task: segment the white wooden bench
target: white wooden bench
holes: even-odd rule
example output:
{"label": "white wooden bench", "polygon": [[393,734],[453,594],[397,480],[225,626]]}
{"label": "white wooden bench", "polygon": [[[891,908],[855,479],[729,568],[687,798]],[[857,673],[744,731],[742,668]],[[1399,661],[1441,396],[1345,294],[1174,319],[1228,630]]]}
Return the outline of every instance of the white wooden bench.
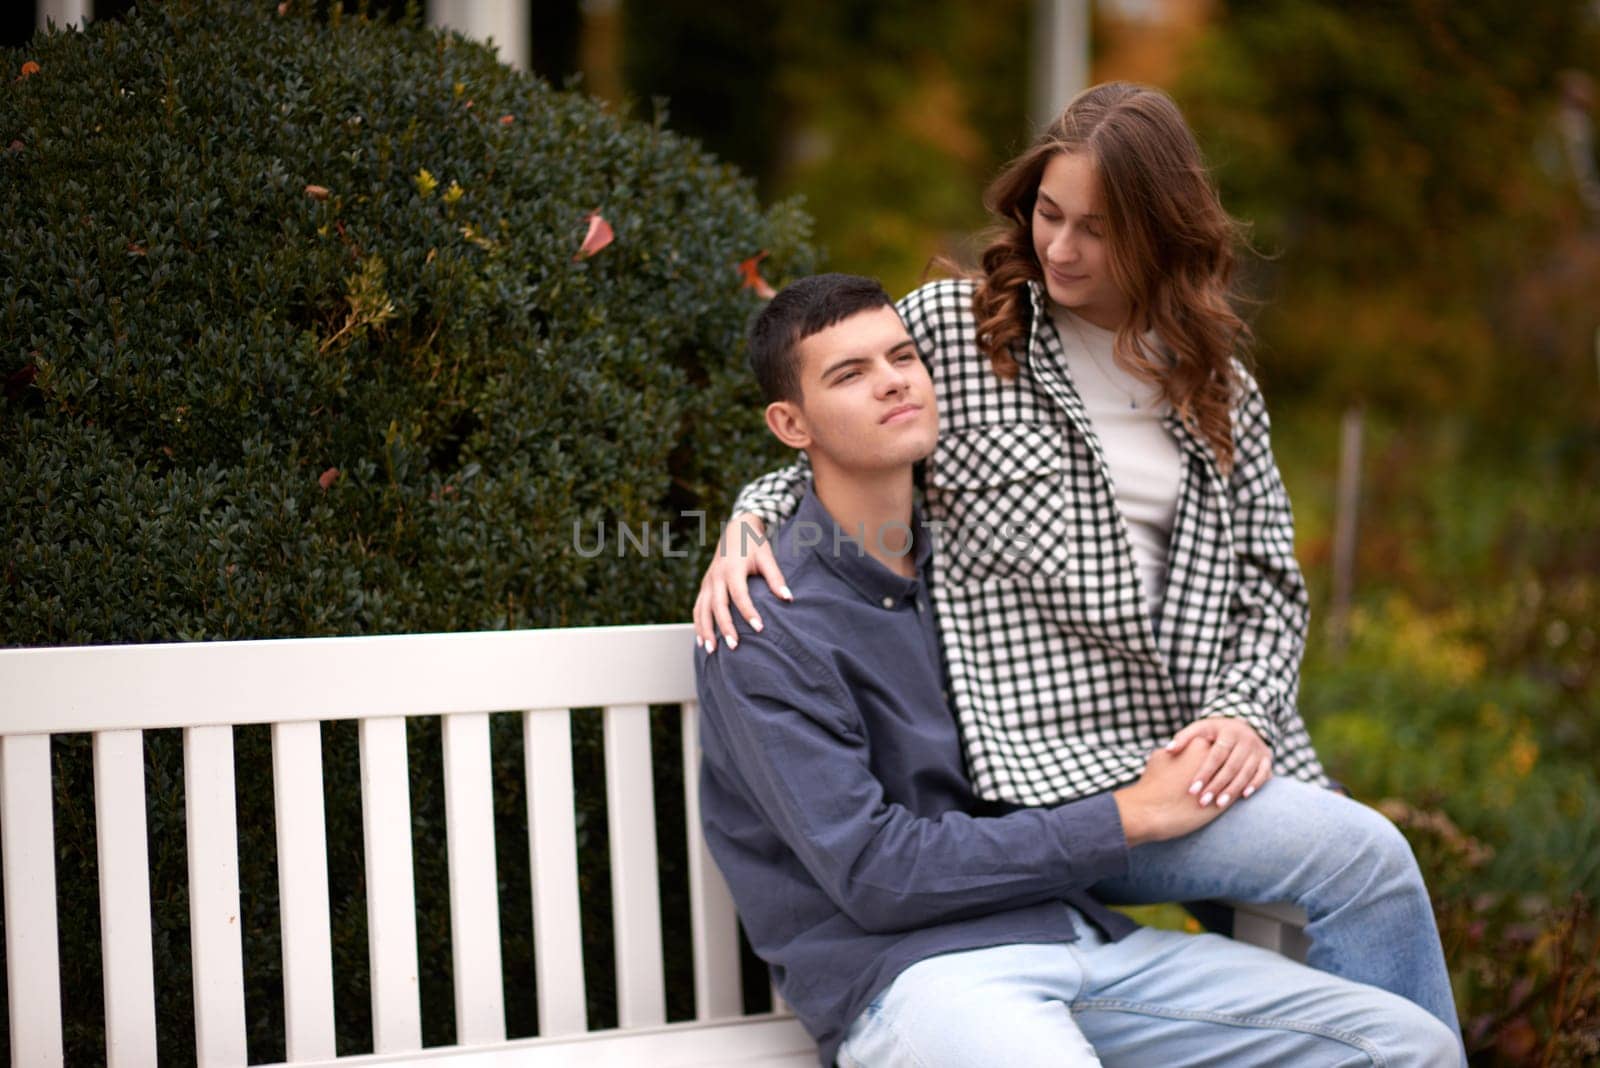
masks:
{"label": "white wooden bench", "polygon": [[[468,1068],[495,1066],[802,1066],[816,1063],[815,1046],[786,1011],[743,1016],[738,929],[731,899],[698,834],[696,725],[690,627],[666,625],[460,634],[0,650],[0,818],[12,1064],[51,1067],[63,1061],[50,734],[92,733],[107,1061],[114,1068],[156,1064],[156,1028],[142,731],[183,729],[196,1063],[203,1066],[247,1063],[233,747],[235,726],[269,724],[272,739],[287,1063],[298,1065],[422,1064]],[[320,724],[333,719],[358,721],[374,1053],[336,1058],[328,872]],[[441,716],[457,1046],[423,1049],[405,717]],[[489,714],[522,709],[539,1038],[506,1040],[490,763]],[[618,1028],[591,1032],[585,1002],[571,740],[574,715],[602,716],[615,949]],[[666,1008],[648,706],[681,705],[695,1020],[668,1024]],[[1302,957],[1303,940],[1292,912],[1268,909],[1238,918],[1235,935]]]}

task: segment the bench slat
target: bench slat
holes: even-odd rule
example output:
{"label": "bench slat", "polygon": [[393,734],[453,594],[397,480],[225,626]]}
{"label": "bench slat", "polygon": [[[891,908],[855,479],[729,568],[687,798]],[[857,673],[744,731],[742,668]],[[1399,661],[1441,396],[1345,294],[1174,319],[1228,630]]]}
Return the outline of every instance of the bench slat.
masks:
{"label": "bench slat", "polygon": [[374,1052],[412,1052],[421,1048],[420,1004],[413,865],[405,719],[397,717],[361,720],[359,734]]}
{"label": "bench slat", "polygon": [[503,1041],[506,1037],[498,904],[489,725],[487,712],[444,716],[442,734],[457,1043],[477,1044]]}
{"label": "bench slat", "polygon": [[539,1032],[541,1036],[563,1036],[586,1032],[587,1023],[578,880],[570,712],[565,709],[528,711],[524,716],[524,741],[535,958]]}
{"label": "bench slat", "polygon": [[687,701],[682,708],[683,769],[685,790],[691,918],[696,1015],[701,1021],[742,1015],[739,939],[736,912],[729,890],[704,841],[701,831],[699,780],[700,763],[697,704]]}
{"label": "bench slat", "polygon": [[605,708],[603,722],[619,1023],[624,1029],[665,1023],[665,999],[648,705],[623,705]]}
{"label": "bench slat", "polygon": [[238,870],[233,731],[228,725],[184,729],[185,790],[191,945],[192,951],[197,1063],[201,1066],[244,1065],[247,1059]]}
{"label": "bench slat", "polygon": [[275,723],[272,728],[272,745],[282,946],[286,1050],[290,1062],[332,1057],[336,1054],[329,894],[320,723]]}
{"label": "bench slat", "polygon": [[12,1065],[44,1068],[63,1064],[59,963],[56,916],[55,864],[49,735],[0,737],[0,846],[3,850],[5,926]]}
{"label": "bench slat", "polygon": [[143,732],[133,730],[100,732],[93,737],[97,853],[99,874],[107,1064],[111,1068],[131,1068],[155,1063],[157,1050],[143,755]]}

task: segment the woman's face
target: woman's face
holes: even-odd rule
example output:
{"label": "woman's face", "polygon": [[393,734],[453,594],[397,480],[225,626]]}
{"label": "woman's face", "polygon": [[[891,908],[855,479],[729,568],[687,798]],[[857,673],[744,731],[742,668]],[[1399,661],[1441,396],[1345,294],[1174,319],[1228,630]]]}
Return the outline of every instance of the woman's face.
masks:
{"label": "woman's face", "polygon": [[1128,316],[1128,301],[1113,282],[1110,272],[1104,200],[1097,170],[1088,154],[1061,152],[1052,157],[1043,171],[1032,217],[1033,244],[1051,300],[1069,309],[1094,325],[1115,331]]}

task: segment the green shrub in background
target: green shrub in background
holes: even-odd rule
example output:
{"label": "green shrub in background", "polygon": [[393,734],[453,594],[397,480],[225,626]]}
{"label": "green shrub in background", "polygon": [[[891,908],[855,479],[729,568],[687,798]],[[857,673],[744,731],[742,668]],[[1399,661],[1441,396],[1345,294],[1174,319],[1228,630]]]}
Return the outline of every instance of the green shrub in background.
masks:
{"label": "green shrub in background", "polygon": [[[721,515],[739,481],[770,452],[742,362],[742,329],[758,302],[737,267],[762,251],[772,280],[810,270],[807,222],[792,205],[763,211],[749,182],[684,139],[501,67],[487,48],[415,25],[274,15],[274,5],[170,2],[0,54],[0,467],[0,531],[9,550],[0,583],[0,645],[250,638],[684,620],[700,565],[694,509]],[[69,1060],[90,1064],[102,1058],[92,795],[86,739],[57,739],[59,870]],[[162,1060],[191,1060],[180,739],[154,731],[146,755]],[[282,1057],[271,795],[265,732],[237,732],[250,1043],[254,1059]],[[325,731],[340,1051],[369,1048],[354,737]],[[437,721],[418,721],[412,743],[425,1035],[429,1044],[452,1039]],[[517,731],[495,728],[497,804],[510,817],[520,796]],[[507,963],[511,1032],[531,1032],[531,981]],[[503,873],[510,938],[527,903],[526,871]],[[653,552],[617,552],[616,523],[654,531]],[[583,253],[595,213],[613,229],[609,245]],[[574,526],[592,551],[598,523],[612,532],[602,554],[574,552]],[[502,857],[526,852],[509,822]],[[592,945],[608,936],[600,919],[585,928]],[[679,556],[661,555],[664,525]]]}

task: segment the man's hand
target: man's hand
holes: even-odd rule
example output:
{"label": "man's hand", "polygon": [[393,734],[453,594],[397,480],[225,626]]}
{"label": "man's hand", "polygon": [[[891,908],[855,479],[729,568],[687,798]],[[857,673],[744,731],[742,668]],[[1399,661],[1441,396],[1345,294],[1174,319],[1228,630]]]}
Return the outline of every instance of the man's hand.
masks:
{"label": "man's hand", "polygon": [[1217,716],[1198,720],[1179,731],[1167,747],[1167,751],[1175,755],[1182,753],[1194,740],[1203,739],[1211,743],[1210,752],[1186,790],[1190,795],[1198,795],[1198,805],[1208,807],[1214,799],[1223,809],[1234,800],[1249,797],[1271,777],[1271,750],[1248,723],[1236,717]]}
{"label": "man's hand", "polygon": [[1138,782],[1113,793],[1129,847],[1182,836],[1208,824],[1221,815],[1221,806],[1195,806],[1185,789],[1196,775],[1202,763],[1215,753],[1211,743],[1203,738],[1193,738],[1180,756],[1162,748],[1152,754]]}
{"label": "man's hand", "polygon": [[733,517],[723,532],[717,551],[703,578],[693,611],[696,642],[704,646],[708,654],[716,651],[716,636],[720,631],[731,650],[737,646],[737,637],[730,610],[730,601],[755,631],[762,631],[763,624],[749,596],[748,576],[760,573],[773,591],[784,600],[793,600],[769,542],[765,537],[765,525],[761,518],[752,513],[741,513]]}

